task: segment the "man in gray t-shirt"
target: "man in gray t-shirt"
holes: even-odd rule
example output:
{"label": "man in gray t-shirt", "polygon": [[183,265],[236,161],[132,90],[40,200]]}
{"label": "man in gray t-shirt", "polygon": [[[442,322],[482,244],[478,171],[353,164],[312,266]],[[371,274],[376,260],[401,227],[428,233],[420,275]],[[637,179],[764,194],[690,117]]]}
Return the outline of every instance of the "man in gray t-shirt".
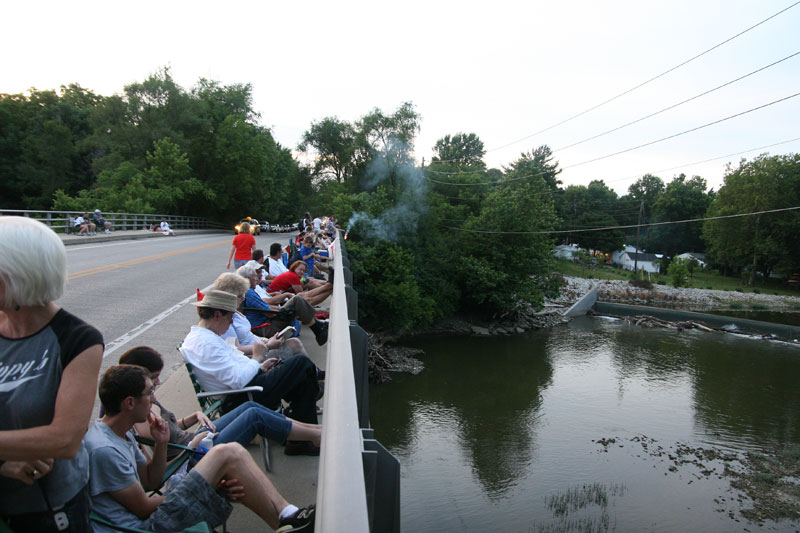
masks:
{"label": "man in gray t-shirt", "polygon": [[[271,528],[283,531],[313,531],[315,512],[313,505],[302,509],[288,503],[254,462],[248,451],[236,442],[214,446],[167,496],[148,496],[145,491],[159,488],[165,470],[167,442],[169,438],[169,428],[165,421],[151,413],[154,384],[145,368],[131,365],[120,365],[108,369],[99,382],[99,395],[106,414],[89,429],[84,441],[89,453],[90,477],[89,486],[93,510],[116,524],[151,531],[179,531],[202,521],[216,527],[224,522],[232,510],[231,501],[239,501],[261,517]],[[134,424],[149,421],[151,435],[155,441],[152,458],[148,461],[135,445],[130,432]],[[114,531],[94,523],[94,532]]]}

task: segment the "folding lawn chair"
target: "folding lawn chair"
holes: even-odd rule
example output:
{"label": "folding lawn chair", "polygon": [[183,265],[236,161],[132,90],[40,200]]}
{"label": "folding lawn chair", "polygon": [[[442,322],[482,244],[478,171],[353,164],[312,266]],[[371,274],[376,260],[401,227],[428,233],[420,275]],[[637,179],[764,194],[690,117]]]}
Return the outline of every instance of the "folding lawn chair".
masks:
{"label": "folding lawn chair", "polygon": [[[194,374],[192,365],[189,363],[183,348],[179,346],[178,348],[185,362],[186,368],[196,393],[197,399],[206,415],[219,413],[222,403],[221,397],[227,396],[233,394],[247,394],[248,400],[253,401],[252,396],[252,392],[259,392],[263,391],[263,387],[259,386],[251,386],[240,389],[235,389],[216,391],[205,391]],[[259,443],[266,470],[271,472],[270,452],[269,441],[263,436],[259,434]]]}

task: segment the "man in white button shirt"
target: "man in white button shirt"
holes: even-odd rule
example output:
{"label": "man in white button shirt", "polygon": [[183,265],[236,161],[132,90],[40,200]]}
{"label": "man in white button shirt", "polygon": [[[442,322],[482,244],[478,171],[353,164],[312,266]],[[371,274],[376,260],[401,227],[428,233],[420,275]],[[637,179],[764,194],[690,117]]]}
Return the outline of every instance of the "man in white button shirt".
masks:
{"label": "man in white button shirt", "polygon": [[[231,325],[237,305],[237,297],[230,293],[217,290],[209,290],[202,301],[193,304],[198,308],[199,325],[193,326],[183,342],[182,349],[188,362],[193,366],[195,375],[203,388],[207,390],[222,390],[237,389],[258,384],[264,391],[253,393],[253,400],[273,410],[279,406],[282,399],[290,403],[291,417],[302,422],[317,423],[316,402],[320,395],[316,366],[306,355],[296,355],[281,363],[278,358],[266,358],[267,348],[263,343],[254,343],[252,359],[224,341],[222,337]],[[228,398],[223,405],[223,410],[227,412],[247,397],[233,399]]]}

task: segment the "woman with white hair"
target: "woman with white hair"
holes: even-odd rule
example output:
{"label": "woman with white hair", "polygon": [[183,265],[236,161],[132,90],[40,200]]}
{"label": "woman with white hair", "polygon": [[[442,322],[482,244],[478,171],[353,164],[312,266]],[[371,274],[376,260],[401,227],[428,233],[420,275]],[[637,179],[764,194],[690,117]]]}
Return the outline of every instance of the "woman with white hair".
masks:
{"label": "woman with white hair", "polygon": [[89,531],[88,455],[82,441],[91,417],[103,349],[103,338],[98,330],[56,305],[66,286],[66,253],[60,238],[44,224],[26,217],[0,217],[0,401],[4,413],[0,420],[0,514],[13,531]]}

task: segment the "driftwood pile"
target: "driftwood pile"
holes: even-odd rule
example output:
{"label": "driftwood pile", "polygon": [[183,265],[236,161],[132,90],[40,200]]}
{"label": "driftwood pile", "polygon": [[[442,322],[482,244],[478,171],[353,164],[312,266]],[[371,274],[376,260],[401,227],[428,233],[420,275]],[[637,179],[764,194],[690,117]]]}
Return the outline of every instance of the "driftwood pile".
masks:
{"label": "driftwood pile", "polygon": [[698,329],[707,332],[712,332],[716,331],[723,332],[726,330],[710,326],[702,322],[689,320],[683,321],[673,322],[661,319],[648,315],[632,316],[621,317],[621,319],[632,325],[648,328],[658,328],[676,329],[679,331],[686,329]]}
{"label": "driftwood pile", "polygon": [[422,371],[425,365],[415,357],[423,354],[424,350],[398,346],[390,344],[390,339],[368,333],[368,363],[369,381],[373,383],[385,383],[391,381],[390,372],[406,372],[416,375]]}

